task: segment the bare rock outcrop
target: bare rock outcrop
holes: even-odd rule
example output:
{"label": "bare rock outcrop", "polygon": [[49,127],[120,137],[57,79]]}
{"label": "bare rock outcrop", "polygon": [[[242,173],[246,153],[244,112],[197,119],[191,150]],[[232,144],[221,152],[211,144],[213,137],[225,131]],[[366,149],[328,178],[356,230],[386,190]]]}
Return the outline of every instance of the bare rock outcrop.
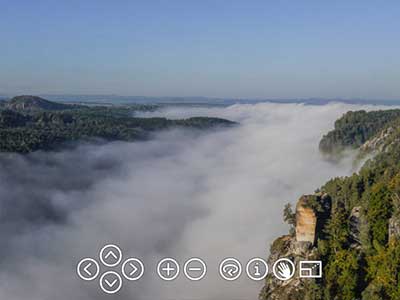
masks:
{"label": "bare rock outcrop", "polygon": [[353,247],[357,247],[361,245],[360,233],[361,227],[361,207],[357,206],[352,209],[349,220],[350,233],[350,237]]}
{"label": "bare rock outcrop", "polygon": [[296,209],[296,241],[300,243],[307,243],[313,245],[315,241],[316,233],[317,218],[316,214],[313,209],[309,205],[309,196],[304,195],[300,198],[297,204]]}
{"label": "bare rock outcrop", "polygon": [[[304,300],[307,285],[315,279],[305,278],[299,278],[297,269],[295,274],[291,279],[284,281],[279,280],[272,275],[267,277],[263,288],[260,293],[259,300]],[[314,260],[318,259],[316,248],[303,249],[303,251],[299,251],[298,243],[295,238],[289,235],[285,235],[275,240],[271,247],[271,252],[268,261],[269,268],[271,269],[276,261],[281,258],[286,258],[291,260],[295,266],[298,266],[301,260]]]}
{"label": "bare rock outcrop", "polygon": [[[291,260],[298,269],[301,260],[319,260],[317,245],[318,238],[322,238],[322,228],[330,214],[330,197],[325,194],[316,194],[314,195],[303,195],[298,201],[296,208],[296,215],[295,236],[289,235],[282,236],[275,240],[272,245],[270,251],[270,255],[268,259],[268,264],[271,271],[275,262],[281,258],[286,258]],[[284,281],[279,280],[272,275],[267,277],[259,298],[262,300],[302,300],[306,299],[310,284],[319,279],[305,278],[300,278],[297,271],[291,279]]]}
{"label": "bare rock outcrop", "polygon": [[400,218],[394,217],[392,217],[389,221],[389,241],[396,239],[400,240]]}
{"label": "bare rock outcrop", "polygon": [[393,127],[388,127],[388,128],[382,131],[381,133],[374,137],[368,140],[360,147],[360,151],[365,153],[370,152],[378,151],[379,152],[383,152],[385,149],[387,140],[395,131]]}

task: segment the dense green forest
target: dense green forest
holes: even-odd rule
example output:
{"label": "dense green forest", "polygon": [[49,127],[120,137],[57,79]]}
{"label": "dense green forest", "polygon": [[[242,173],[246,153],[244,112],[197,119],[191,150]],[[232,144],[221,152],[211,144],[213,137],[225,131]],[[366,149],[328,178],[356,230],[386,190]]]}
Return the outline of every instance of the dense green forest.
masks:
{"label": "dense green forest", "polygon": [[138,110],[154,110],[155,106],[134,105],[128,106],[89,106],[64,104],[52,102],[33,96],[21,96],[2,103],[0,110],[0,152],[13,152],[26,153],[38,150],[52,150],[69,142],[89,140],[114,140],[129,141],[142,140],[148,138],[152,132],[175,127],[205,129],[217,126],[229,126],[236,123],[224,119],[201,117],[197,117],[179,120],[171,120],[164,118],[140,118],[134,117],[134,112]]}
{"label": "dense green forest", "polygon": [[336,121],[333,130],[323,137],[320,143],[320,150],[325,153],[332,153],[341,151],[347,147],[356,148],[360,146],[380,131],[386,126],[395,121],[400,117],[400,109],[394,109],[392,110],[387,110],[367,112],[363,110],[359,111],[349,111]]}
{"label": "dense green forest", "polygon": [[[322,150],[331,154],[347,146],[355,148],[368,140],[377,136],[383,137],[380,143],[384,146],[377,149],[370,149],[375,155],[365,163],[359,172],[347,177],[334,178],[321,187],[309,203],[317,215],[323,212],[319,195],[329,198],[331,204],[326,218],[321,227],[317,229],[317,239],[314,246],[307,255],[323,261],[324,271],[322,279],[304,283],[294,299],[325,300],[400,300],[400,141],[399,110],[384,111],[368,112],[363,111],[347,113],[335,123],[335,129],[323,138],[321,142]],[[287,205],[284,212],[285,220],[293,226],[295,215]],[[380,135],[389,125],[392,129],[388,135]],[[275,246],[284,239],[279,238],[274,242]]]}
{"label": "dense green forest", "polygon": [[[333,179],[323,186],[322,190],[331,197],[333,205],[330,219],[325,228],[326,237],[318,242],[318,250],[326,266],[322,294],[326,297],[321,297],[316,299],[341,299],[345,300],[362,299],[367,300],[390,299],[400,299],[400,249],[399,236],[394,232],[389,240],[389,224],[392,224],[395,231],[399,229],[400,213],[400,150],[399,143],[391,146],[391,152],[382,152],[364,166],[359,173],[349,177]],[[354,241],[351,232],[351,213],[354,208],[360,209],[359,239]]]}

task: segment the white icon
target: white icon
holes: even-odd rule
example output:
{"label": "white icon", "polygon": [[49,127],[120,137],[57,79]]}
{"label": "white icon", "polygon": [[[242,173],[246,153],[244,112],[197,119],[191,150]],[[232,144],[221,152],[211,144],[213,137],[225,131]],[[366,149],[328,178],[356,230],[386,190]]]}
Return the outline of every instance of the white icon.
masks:
{"label": "white icon", "polygon": [[220,275],[226,280],[231,281],[235,280],[239,278],[242,272],[242,268],[240,263],[237,259],[233,258],[226,258],[220,263],[219,270]]}
{"label": "white icon", "polygon": [[174,259],[170,258],[165,258],[159,262],[157,268],[157,272],[160,278],[167,281],[171,281],[175,279],[179,274],[179,265]]}
{"label": "white icon", "polygon": [[184,268],[184,273],[186,277],[190,280],[195,281],[201,280],[206,275],[207,269],[206,265],[201,259],[197,258],[191,258],[185,263]]}
{"label": "white icon", "polygon": [[246,272],[249,278],[253,280],[258,281],[265,279],[268,273],[268,265],[265,260],[264,260],[260,258],[253,258],[247,263],[246,268]]}
{"label": "white icon", "polygon": [[135,258],[129,258],[123,263],[122,268],[122,273],[126,279],[131,281],[135,281],[139,279],[143,276],[144,272],[144,266],[142,262],[139,259]]}
{"label": "white icon", "polygon": [[300,261],[300,278],[322,278],[322,261]]}
{"label": "white icon", "polygon": [[118,265],[121,262],[122,258],[122,252],[118,246],[111,244],[105,246],[101,249],[100,254],[99,256],[101,261],[105,266],[110,267],[114,267]]}
{"label": "white icon", "polygon": [[98,275],[100,270],[99,265],[94,259],[90,258],[84,258],[78,263],[77,268],[77,273],[79,277],[83,280],[88,281],[94,280]]}
{"label": "white icon", "polygon": [[295,272],[295,267],[292,261],[288,259],[284,258],[283,258],[276,261],[273,266],[273,272],[276,278],[283,281],[288,280],[293,277],[293,276]]}
{"label": "white icon", "polygon": [[118,292],[122,287],[122,280],[121,276],[117,273],[112,271],[109,271],[105,273],[100,277],[100,286],[103,292],[107,293],[108,294],[114,294]]}

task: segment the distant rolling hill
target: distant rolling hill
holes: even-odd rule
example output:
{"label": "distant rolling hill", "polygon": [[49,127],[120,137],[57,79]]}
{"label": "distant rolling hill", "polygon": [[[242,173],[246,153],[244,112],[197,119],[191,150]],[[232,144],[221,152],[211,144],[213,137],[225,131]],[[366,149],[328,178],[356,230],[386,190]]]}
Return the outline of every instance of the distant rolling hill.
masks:
{"label": "distant rolling hill", "polygon": [[23,95],[21,96],[17,96],[9,100],[2,103],[2,108],[9,109],[19,111],[29,111],[50,110],[64,110],[68,109],[79,108],[79,105],[72,105],[49,101],[44,99],[40,97],[27,95]]}
{"label": "distant rolling hill", "polygon": [[39,150],[52,150],[59,149],[67,143],[79,141],[91,141],[100,139],[104,141],[131,141],[142,140],[150,138],[152,132],[173,128],[189,128],[201,130],[223,126],[230,126],[237,123],[218,118],[199,117],[177,120],[172,120],[164,118],[140,118],[134,117],[134,112],[138,110],[155,109],[155,107],[146,105],[112,106],[95,106],[73,105],[52,102],[36,96],[19,96],[1,103],[0,116],[0,152],[12,152],[27,153]]}

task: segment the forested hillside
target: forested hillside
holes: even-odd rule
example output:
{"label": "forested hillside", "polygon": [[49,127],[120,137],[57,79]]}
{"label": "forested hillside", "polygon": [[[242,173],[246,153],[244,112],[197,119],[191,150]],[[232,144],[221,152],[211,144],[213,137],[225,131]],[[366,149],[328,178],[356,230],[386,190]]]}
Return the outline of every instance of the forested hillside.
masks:
{"label": "forested hillside", "polygon": [[[296,230],[291,230],[291,234],[277,239],[271,248],[271,257],[287,256],[296,261],[306,258],[322,260],[324,266],[322,279],[295,279],[283,286],[276,282],[267,280],[260,299],[299,300],[309,299],[314,300],[396,300],[400,299],[400,129],[397,110],[371,112],[349,112],[335,123],[335,130],[326,135],[321,142],[322,150],[330,154],[347,146],[354,148],[372,140],[377,147],[361,148],[375,154],[373,159],[368,160],[358,173],[348,177],[335,178],[329,181],[314,194],[301,198],[307,199],[304,205],[310,207],[317,219],[315,230],[315,241],[307,243],[300,242],[296,234]],[[288,205],[285,210],[285,218],[295,229],[300,215],[296,209],[294,213]]]}
{"label": "forested hillside", "polygon": [[52,150],[63,145],[68,142],[101,140],[110,141],[114,140],[129,141],[142,140],[148,138],[152,132],[175,127],[205,129],[217,126],[229,126],[236,123],[224,119],[200,117],[178,120],[171,120],[164,118],[138,118],[133,116],[135,110],[154,109],[154,106],[130,106],[120,107],[116,106],[98,107],[80,106],[55,103],[39,98],[29,96],[14,98],[3,104],[0,110],[0,152],[13,152],[26,153],[38,150]]}
{"label": "forested hillside", "polygon": [[359,111],[350,111],[345,114],[335,122],[334,129],[324,136],[321,140],[319,148],[322,152],[330,154],[341,151],[347,147],[356,148],[360,146],[380,131],[386,126],[400,117],[400,109],[395,109],[393,110],[374,111],[368,112],[363,110]]}

